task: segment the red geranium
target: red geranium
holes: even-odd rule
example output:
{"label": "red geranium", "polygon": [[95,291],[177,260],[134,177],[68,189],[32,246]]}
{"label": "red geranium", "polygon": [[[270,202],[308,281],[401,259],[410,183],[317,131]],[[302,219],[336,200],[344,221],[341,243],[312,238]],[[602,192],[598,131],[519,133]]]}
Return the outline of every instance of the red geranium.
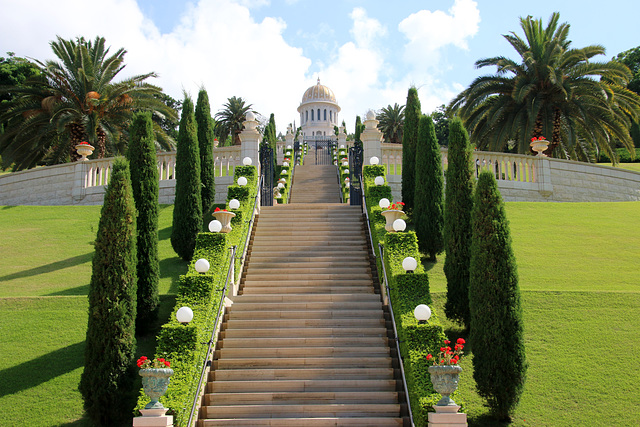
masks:
{"label": "red geranium", "polygon": [[427,361],[433,360],[433,365],[457,365],[460,359],[463,354],[463,350],[465,342],[465,339],[459,338],[456,342],[453,351],[448,344],[452,343],[448,340],[444,340],[445,346],[440,348],[440,352],[439,357],[440,361],[438,364],[437,360],[429,353],[426,357]]}
{"label": "red geranium", "polygon": [[546,141],[546,138],[542,136],[538,137],[534,137],[530,140],[533,142],[540,141]]}
{"label": "red geranium", "polygon": [[136,364],[140,369],[159,368],[166,368],[170,367],[170,363],[163,358],[158,358],[152,361],[145,356],[141,356],[138,360]]}

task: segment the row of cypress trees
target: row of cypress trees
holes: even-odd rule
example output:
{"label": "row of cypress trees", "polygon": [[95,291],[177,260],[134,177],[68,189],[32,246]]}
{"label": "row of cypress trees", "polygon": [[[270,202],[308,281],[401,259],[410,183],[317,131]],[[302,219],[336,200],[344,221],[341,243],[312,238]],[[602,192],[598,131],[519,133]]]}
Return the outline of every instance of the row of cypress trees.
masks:
{"label": "row of cypress trees", "polygon": [[473,352],[474,376],[479,394],[486,399],[494,416],[499,419],[508,419],[518,402],[523,389],[527,368],[523,337],[522,311],[515,258],[512,250],[508,224],[495,177],[491,171],[480,172],[474,194],[474,166],[472,162],[472,149],[468,135],[461,121],[455,118],[450,121],[449,134],[448,167],[446,174],[446,191],[444,185],[440,151],[432,118],[422,114],[417,89],[412,86],[407,95],[403,141],[402,196],[405,206],[413,220],[420,250],[434,263],[437,255],[446,249],[444,269],[447,280],[447,300],[444,308],[447,317],[469,328],[469,339]]}
{"label": "row of cypress trees", "polygon": [[[141,112],[134,115],[130,131],[131,138],[127,160],[119,158],[114,161],[110,181],[105,193],[96,239],[89,293],[88,327],[86,337],[84,370],[79,385],[87,415],[93,425],[102,426],[117,425],[128,417],[135,398],[130,392],[135,377],[134,362],[136,334],[147,332],[157,316],[159,272],[158,241],[159,184],[153,124],[150,113]],[[199,94],[196,112],[200,122],[196,125],[192,100],[185,96],[178,140],[176,198],[172,244],[181,257],[190,259],[194,251],[188,246],[202,228],[202,212],[208,210],[213,203],[215,195],[212,154],[213,134],[207,93],[203,88]]]}

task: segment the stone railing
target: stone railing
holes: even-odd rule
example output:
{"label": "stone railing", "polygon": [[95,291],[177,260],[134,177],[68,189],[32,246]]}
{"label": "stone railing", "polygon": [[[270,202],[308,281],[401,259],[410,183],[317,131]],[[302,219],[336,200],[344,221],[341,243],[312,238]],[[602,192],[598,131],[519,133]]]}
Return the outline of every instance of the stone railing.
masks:
{"label": "stone railing", "polygon": [[[524,155],[477,151],[473,155],[477,175],[481,169],[488,169],[495,173],[499,188],[505,201],[556,201],[560,202],[619,201],[640,201],[640,173],[617,168],[579,162]],[[392,189],[395,200],[401,200],[402,145],[383,143],[380,145],[381,163],[387,167],[387,180]],[[442,156],[443,172],[447,167],[447,149],[441,149]]]}

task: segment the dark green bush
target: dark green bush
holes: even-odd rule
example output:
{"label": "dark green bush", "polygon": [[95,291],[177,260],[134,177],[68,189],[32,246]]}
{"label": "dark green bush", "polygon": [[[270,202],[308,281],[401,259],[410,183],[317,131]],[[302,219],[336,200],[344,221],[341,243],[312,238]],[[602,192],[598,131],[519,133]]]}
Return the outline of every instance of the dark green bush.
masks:
{"label": "dark green bush", "polygon": [[202,212],[207,212],[215,200],[215,184],[213,155],[214,123],[210,110],[209,98],[206,91],[203,87],[199,92],[195,110],[195,119],[197,123],[197,135],[199,146],[201,173],[201,181],[202,187],[201,192]]}
{"label": "dark green bush", "polygon": [[374,179],[378,176],[385,176],[386,174],[385,170],[385,166],[381,165],[365,165],[363,168],[363,177],[365,178],[369,178]]}
{"label": "dark green bush", "polygon": [[419,119],[422,114],[420,102],[416,87],[411,87],[408,92],[405,110],[405,119],[404,123],[402,144],[403,148],[402,175],[402,200],[405,204],[405,208],[410,211],[414,206],[415,180],[416,150],[416,146],[418,138]]}
{"label": "dark green bush", "polygon": [[111,177],[105,193],[96,239],[88,297],[89,303],[84,365],[79,386],[84,402],[86,413],[93,426],[117,426],[131,406],[129,392],[134,378],[135,330],[137,282],[136,237],[136,212],[130,178],[129,166],[126,160],[117,157],[113,164]]}
{"label": "dark green bush", "polygon": [[[635,148],[635,157],[632,159],[631,154],[626,148],[617,148],[616,151],[618,155],[620,163],[635,163],[640,162],[640,148]],[[606,154],[601,152],[598,161],[600,163],[612,163],[612,161]]]}

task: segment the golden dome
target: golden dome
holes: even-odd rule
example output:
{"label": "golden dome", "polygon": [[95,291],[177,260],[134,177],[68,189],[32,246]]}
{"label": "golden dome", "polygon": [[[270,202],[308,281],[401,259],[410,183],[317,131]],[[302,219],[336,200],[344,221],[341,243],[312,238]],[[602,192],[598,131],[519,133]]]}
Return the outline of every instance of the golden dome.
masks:
{"label": "golden dome", "polygon": [[325,101],[335,103],[337,103],[335,96],[332,90],[325,86],[320,84],[320,79],[318,78],[317,84],[308,88],[303,95],[301,103],[305,103],[315,101]]}

